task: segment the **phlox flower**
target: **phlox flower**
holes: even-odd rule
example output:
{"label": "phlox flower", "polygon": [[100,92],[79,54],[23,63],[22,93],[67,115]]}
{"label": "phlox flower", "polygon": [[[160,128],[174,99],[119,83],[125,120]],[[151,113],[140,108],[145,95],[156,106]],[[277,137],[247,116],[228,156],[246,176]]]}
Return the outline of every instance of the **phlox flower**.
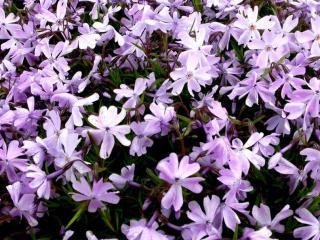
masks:
{"label": "phlox flower", "polygon": [[1,6],[0,9],[0,39],[9,39],[11,38],[9,34],[10,32],[11,34],[19,30],[21,30],[21,26],[20,25],[15,22],[17,22],[19,21],[19,17],[17,17],[12,13],[10,13],[6,16],[4,9]]}
{"label": "phlox flower", "polygon": [[61,139],[60,135],[65,131],[67,131],[66,129],[62,129],[60,116],[58,111],[54,110],[51,110],[51,111],[47,113],[47,117],[45,123],[44,122],[43,127],[46,131],[46,135],[47,137],[43,139],[43,143],[44,143],[49,152],[55,152],[56,147],[59,147],[61,144]]}
{"label": "phlox flower", "polygon": [[91,105],[96,101],[99,99],[99,94],[95,93],[88,97],[84,98],[78,98],[74,95],[69,93],[57,93],[52,96],[50,100],[52,102],[59,102],[59,106],[62,107],[68,108],[71,113],[71,115],[69,119],[65,125],[69,128],[73,128],[73,126],[82,126],[83,124],[83,113],[85,112],[84,107],[85,106]]}
{"label": "phlox flower", "polygon": [[277,72],[275,81],[271,84],[270,88],[273,92],[281,88],[281,96],[284,100],[286,96],[290,98],[292,95],[293,91],[297,89],[301,89],[304,84],[305,86],[305,81],[301,78],[297,77],[305,75],[305,71],[306,71],[305,67],[301,66],[296,66],[289,64],[286,65],[287,71],[285,72],[281,71]]}
{"label": "phlox flower", "polygon": [[161,103],[157,104],[155,103],[151,103],[149,108],[152,114],[146,114],[144,118],[145,120],[148,124],[151,129],[158,129],[158,133],[160,131],[162,136],[167,135],[170,130],[170,125],[172,121],[176,118],[176,113],[173,107]]}
{"label": "phlox flower", "polygon": [[69,53],[68,50],[68,41],[64,42],[60,42],[55,45],[54,47],[50,46],[48,40],[46,43],[42,45],[41,49],[47,60],[42,61],[42,62],[39,67],[49,67],[52,69],[54,68],[61,73],[64,74],[70,70],[70,68],[67,61],[64,57],[65,54]]}
{"label": "phlox flower", "polygon": [[249,50],[250,49],[255,49],[259,50],[259,52],[255,65],[256,66],[260,68],[267,68],[271,63],[276,62],[282,57],[284,56],[285,52],[283,48],[280,48],[286,43],[287,39],[283,38],[281,34],[275,34],[275,33],[271,31],[265,30],[262,36],[262,39],[255,39],[248,43]]}
{"label": "phlox flower", "polygon": [[130,126],[132,130],[136,135],[132,141],[130,148],[130,154],[134,156],[135,155],[140,156],[147,153],[147,147],[151,147],[153,145],[153,141],[150,137],[156,133],[158,133],[159,129],[156,125],[151,124],[147,122],[142,122],[138,123],[133,121],[130,125]]}
{"label": "phlox flower", "polygon": [[239,139],[234,139],[232,142],[232,149],[233,147],[235,153],[230,156],[236,160],[243,162],[242,163],[242,169],[243,173],[247,175],[250,167],[250,163],[251,163],[258,169],[260,169],[260,167],[264,166],[265,162],[264,158],[258,154],[256,150],[250,150],[249,148],[253,146],[255,144],[262,138],[263,138],[263,133],[258,133],[256,132],[251,135],[247,141],[243,144],[243,142]]}
{"label": "phlox flower", "polygon": [[293,215],[293,211],[291,210],[289,205],[286,205],[272,220],[271,217],[270,209],[267,205],[260,203],[260,207],[254,206],[252,210],[252,214],[255,219],[260,227],[268,227],[268,228],[277,232],[283,233],[285,229],[283,225],[280,224],[280,220],[281,221]]}
{"label": "phlox flower", "polygon": [[127,182],[133,181],[135,168],[135,164],[133,164],[122,168],[121,171],[121,175],[117,174],[114,173],[109,176],[109,180],[112,181],[113,185],[120,189],[124,188]]}
{"label": "phlox flower", "polygon": [[89,48],[94,49],[96,45],[96,44],[101,37],[101,36],[94,31],[87,23],[84,23],[83,26],[77,28],[80,34],[75,41],[75,43],[74,44],[78,46],[81,49],[85,49]]}
{"label": "phlox flower", "polygon": [[320,56],[320,26],[320,17],[318,16],[314,17],[316,18],[311,18],[311,30],[307,30],[303,32],[301,32],[297,31],[295,34],[297,41],[302,44],[307,43],[311,43],[311,45],[310,52],[312,56]]}
{"label": "phlox flower", "polygon": [[185,66],[184,66],[180,68],[176,68],[172,73],[171,71],[170,76],[174,81],[171,86],[172,90],[172,94],[177,95],[181,94],[182,91],[186,83],[189,92],[191,96],[195,96],[193,92],[200,92],[201,90],[201,86],[209,85],[212,81],[211,76],[208,72],[211,68],[208,66],[198,66],[198,63],[193,58],[189,56]]}
{"label": "phlox flower", "polygon": [[70,133],[66,131],[61,134],[61,147],[57,148],[55,152],[53,153],[55,166],[61,169],[62,169],[68,164],[72,163],[72,165],[64,172],[65,176],[68,181],[73,180],[75,180],[75,176],[76,172],[80,173],[82,175],[85,173],[89,172],[91,169],[86,165],[89,163],[84,162],[82,159],[81,153],[80,151],[76,151],[76,149],[81,139],[78,138],[78,134],[76,133]]}
{"label": "phlox flower", "polygon": [[266,227],[264,227],[260,229],[255,231],[254,229],[249,228],[245,228],[244,231],[243,236],[239,239],[242,240],[275,240],[277,239],[271,238],[272,232]]}
{"label": "phlox flower", "polygon": [[18,179],[18,174],[17,170],[24,171],[25,171],[28,163],[28,159],[23,158],[24,152],[25,151],[23,148],[19,147],[19,142],[16,140],[11,141],[8,145],[3,141],[0,140],[1,144],[0,147],[0,173],[1,173],[5,172],[10,182],[19,180]]}
{"label": "phlox flower", "polygon": [[246,79],[241,81],[235,86],[233,88],[232,92],[228,95],[230,99],[235,99],[238,95],[239,99],[240,99],[246,96],[247,95],[246,101],[245,102],[247,106],[252,107],[254,103],[255,104],[259,104],[259,97],[266,103],[273,103],[275,98],[273,94],[268,88],[268,87],[267,83],[261,80],[259,80],[258,75],[256,72],[252,72]]}
{"label": "phlox flower", "polygon": [[290,134],[291,130],[289,120],[287,119],[287,115],[288,115],[285,111],[274,106],[268,106],[268,108],[270,108],[277,113],[273,116],[268,119],[265,123],[267,126],[267,130],[271,131],[272,130],[276,130],[274,131],[278,134]]}
{"label": "phlox flower", "polygon": [[320,112],[320,80],[314,77],[310,81],[307,85],[309,89],[298,89],[292,92],[291,101],[285,105],[284,110],[289,113],[287,118],[291,120],[296,119],[303,115],[304,115],[303,124],[303,128],[305,129],[307,128],[307,124],[309,117],[315,118],[319,116]]}
{"label": "phlox flower", "polygon": [[42,114],[43,111],[41,110],[36,110],[35,107],[35,101],[34,97],[30,97],[27,99],[27,103],[28,109],[23,108],[19,107],[16,108],[15,115],[14,125],[18,128],[30,129],[31,130],[35,127],[37,126],[37,122],[40,118]]}
{"label": "phlox flower", "polygon": [[145,219],[141,219],[139,220],[130,220],[130,225],[123,224],[121,227],[121,230],[127,238],[129,240],[152,240],[168,240],[172,239],[160,231],[156,231],[159,226],[156,221],[151,224],[148,224]]}
{"label": "phlox flower", "polygon": [[168,191],[162,199],[161,203],[164,208],[169,209],[172,205],[175,211],[180,210],[183,204],[182,187],[186,188],[191,191],[195,193],[200,193],[202,190],[202,186],[198,183],[204,180],[202,177],[189,177],[196,173],[200,170],[200,165],[197,163],[189,163],[189,157],[184,155],[179,164],[178,157],[175,153],[171,153],[168,157],[160,161],[157,166],[157,170],[160,172],[159,177],[164,180],[171,185]]}
{"label": "phlox flower", "polygon": [[307,172],[311,172],[311,177],[316,180],[319,180],[320,178],[319,174],[320,170],[320,151],[316,149],[310,148],[305,148],[299,153],[303,156],[306,156],[307,165],[306,163],[304,170]]}
{"label": "phlox flower", "polygon": [[109,157],[111,153],[115,143],[114,137],[116,137],[121,144],[125,146],[129,146],[132,142],[124,136],[130,132],[130,126],[126,125],[118,125],[122,122],[126,115],[125,109],[121,109],[119,115],[117,109],[115,106],[106,107],[104,106],[99,109],[99,116],[90,115],[87,120],[98,129],[92,129],[88,131],[100,145],[101,142],[100,154],[99,152],[100,157],[104,159]]}
{"label": "phlox flower", "polygon": [[239,162],[233,159],[231,159],[229,163],[229,168],[231,169],[223,169],[219,171],[220,176],[217,179],[226,186],[228,186],[229,190],[225,195],[226,200],[227,199],[232,199],[237,198],[240,196],[245,196],[245,193],[253,190],[253,188],[250,183],[249,181],[242,179],[242,166],[241,162]]}
{"label": "phlox flower", "polygon": [[241,202],[236,201],[236,199],[230,199],[232,200],[227,199],[224,203],[221,203],[220,208],[221,213],[223,221],[225,224],[230,230],[235,231],[237,225],[241,223],[240,219],[236,212],[237,211],[241,213],[247,214],[247,211],[245,210],[248,206],[249,204],[248,202],[244,202],[240,203]]}
{"label": "phlox flower", "polygon": [[296,210],[298,217],[295,217],[297,221],[301,223],[306,225],[307,226],[300,227],[295,229],[293,233],[294,237],[297,238],[304,240],[308,240],[310,239],[315,240],[319,240],[320,238],[320,224],[319,219],[318,219],[310,213],[307,209],[303,208]]}
{"label": "phlox flower", "polygon": [[26,170],[27,171],[26,176],[31,179],[33,179],[29,182],[29,186],[34,189],[36,189],[38,197],[41,198],[49,199],[50,197],[51,187],[51,183],[47,178],[47,174],[41,169],[36,165],[32,164],[28,166]]}
{"label": "phlox flower", "polygon": [[237,19],[233,24],[233,26],[241,30],[241,33],[238,40],[238,43],[246,45],[248,44],[250,40],[255,39],[259,39],[261,35],[260,34],[259,30],[263,30],[270,29],[276,24],[272,21],[270,16],[266,16],[258,20],[258,6],[255,6],[253,9],[249,7],[245,9],[244,9],[237,14]]}
{"label": "phlox flower", "polygon": [[30,226],[36,226],[38,223],[34,216],[36,208],[35,203],[35,195],[31,193],[23,193],[23,189],[21,184],[20,182],[16,182],[11,185],[9,185],[6,187],[8,191],[13,202],[14,206],[10,211],[11,216],[25,217],[28,222]]}
{"label": "phlox flower", "polygon": [[65,18],[67,10],[67,0],[59,0],[57,4],[56,10],[55,13],[53,13],[47,9],[43,8],[42,7],[42,11],[38,14],[36,16],[41,22],[41,26],[45,27],[46,23],[48,22],[52,23],[52,26],[51,27],[53,31],[58,31],[56,30],[63,31],[64,31],[64,26],[66,26],[68,24]]}
{"label": "phlox flower", "polygon": [[102,178],[98,181],[93,181],[93,186],[91,187],[84,177],[80,177],[80,182],[78,181],[73,181],[72,185],[75,190],[80,193],[72,193],[72,196],[73,200],[78,201],[87,201],[89,202],[88,209],[89,212],[96,212],[98,208],[102,208],[105,207],[104,202],[112,204],[116,204],[119,202],[120,198],[116,194],[116,192],[111,192],[110,190],[114,188],[112,184],[108,182],[104,182]]}
{"label": "phlox flower", "polygon": [[200,27],[200,29],[196,32],[195,36],[197,37],[193,38],[186,32],[182,32],[177,36],[182,40],[178,42],[182,44],[188,49],[180,54],[178,59],[182,64],[186,65],[189,61],[193,61],[195,65],[199,64],[201,66],[208,66],[209,64],[207,59],[206,56],[208,56],[212,47],[211,45],[204,45],[204,43],[207,31],[206,27]]}
{"label": "phlox flower", "polygon": [[142,95],[146,89],[147,88],[147,84],[146,79],[141,78],[137,78],[134,87],[134,89],[129,88],[127,85],[123,84],[120,85],[120,89],[115,89],[114,91],[116,94],[116,100],[119,101],[123,98],[127,98],[127,100],[123,105],[124,108],[127,109],[135,108],[140,102],[140,95]]}
{"label": "phlox flower", "polygon": [[192,201],[188,203],[189,209],[187,213],[188,218],[194,222],[184,225],[184,227],[191,230],[195,239],[204,239],[205,236],[209,239],[217,239],[221,238],[221,224],[219,212],[220,200],[216,195],[210,196],[212,197],[207,196],[203,199],[203,203],[204,211],[202,210],[200,206],[196,201]]}
{"label": "phlox flower", "polygon": [[109,25],[109,18],[108,16],[104,16],[102,24],[101,22],[95,22],[92,26],[100,33],[105,33],[101,35],[101,39],[108,39],[108,40],[114,37],[115,40],[121,47],[124,43],[124,38],[116,31],[112,25]]}

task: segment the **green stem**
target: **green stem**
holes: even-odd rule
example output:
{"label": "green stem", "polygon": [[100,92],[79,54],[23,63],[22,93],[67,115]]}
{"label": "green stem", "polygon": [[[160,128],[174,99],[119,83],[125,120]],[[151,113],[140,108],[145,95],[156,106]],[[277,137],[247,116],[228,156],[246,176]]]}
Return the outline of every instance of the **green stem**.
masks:
{"label": "green stem", "polygon": [[67,230],[75,221],[79,219],[83,212],[86,210],[87,206],[87,202],[83,202],[79,207],[77,211],[70,221],[68,223],[66,227]]}
{"label": "green stem", "polygon": [[103,221],[106,225],[112,232],[116,232],[116,231],[112,224],[110,220],[110,218],[106,213],[105,211],[100,209],[99,212],[100,215]]}
{"label": "green stem", "polygon": [[193,121],[189,118],[182,115],[176,114],[177,118],[189,124],[190,123]]}

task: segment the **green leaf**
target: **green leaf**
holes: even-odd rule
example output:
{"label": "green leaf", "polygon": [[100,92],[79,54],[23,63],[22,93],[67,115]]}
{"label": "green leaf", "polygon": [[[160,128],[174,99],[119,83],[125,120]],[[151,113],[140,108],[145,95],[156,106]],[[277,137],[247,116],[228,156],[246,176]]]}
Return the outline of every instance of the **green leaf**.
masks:
{"label": "green leaf", "polygon": [[189,118],[182,115],[176,114],[176,115],[178,119],[183,121],[189,124],[190,123],[193,121]]}
{"label": "green leaf", "polygon": [[243,63],[244,61],[244,52],[243,47],[238,45],[236,41],[233,39],[231,39],[230,43],[232,47],[235,51],[235,53],[239,61],[239,62]]}
{"label": "green leaf", "polygon": [[121,83],[121,78],[120,71],[118,69],[114,69],[116,70],[113,70],[109,72],[110,76],[110,77],[112,80],[116,85],[120,85]]}
{"label": "green leaf", "polygon": [[151,169],[147,168],[146,172],[151,179],[155,184],[159,184],[160,182],[160,178],[159,180],[158,176],[155,175]]}
{"label": "green leaf", "polygon": [[142,51],[146,54],[146,50],[141,46],[135,43],[132,43],[132,45],[133,45]]}
{"label": "green leaf", "polygon": [[101,218],[106,225],[111,231],[116,232],[115,229],[112,224],[110,218],[109,214],[107,214],[105,210],[103,210],[99,209],[99,213],[101,217]]}
{"label": "green leaf", "polygon": [[79,207],[77,211],[70,221],[68,223],[66,227],[67,230],[73,223],[79,219],[80,219],[81,216],[84,211],[86,210],[87,206],[87,202],[83,202],[85,203],[82,203]]}
{"label": "green leaf", "polygon": [[259,117],[252,121],[253,126],[254,125],[262,120],[267,116],[263,115]]}
{"label": "green leaf", "polygon": [[194,7],[196,11],[201,12],[203,11],[202,1],[200,0],[192,0]]}
{"label": "green leaf", "polygon": [[315,212],[319,209],[320,203],[320,196],[319,196],[315,198],[309,207],[309,209],[311,212]]}
{"label": "green leaf", "polygon": [[165,76],[165,72],[166,73],[164,69],[160,64],[160,62],[156,61],[150,61],[152,67],[152,71],[154,72],[156,76]]}
{"label": "green leaf", "polygon": [[236,226],[233,236],[232,240],[238,240],[238,225],[236,225]]}

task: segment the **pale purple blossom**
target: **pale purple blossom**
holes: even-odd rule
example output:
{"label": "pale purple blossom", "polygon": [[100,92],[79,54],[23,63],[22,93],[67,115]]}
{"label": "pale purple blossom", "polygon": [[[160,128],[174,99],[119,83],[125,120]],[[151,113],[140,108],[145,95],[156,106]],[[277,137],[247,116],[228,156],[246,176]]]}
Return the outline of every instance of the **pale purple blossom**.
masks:
{"label": "pale purple blossom", "polygon": [[185,225],[185,229],[186,228],[190,229],[193,234],[194,238],[199,239],[203,239],[205,236],[209,239],[216,239],[221,238],[221,224],[220,217],[218,213],[219,208],[220,204],[220,199],[214,195],[210,197],[208,196],[203,199],[203,203],[204,211],[203,211],[198,203],[194,201],[192,201],[188,204],[189,210],[187,213],[188,218],[193,221],[192,223]]}
{"label": "pale purple blossom", "polygon": [[265,30],[262,36],[262,39],[255,39],[248,43],[249,50],[250,49],[255,49],[259,50],[259,52],[255,65],[256,66],[260,68],[264,68],[269,67],[271,63],[279,61],[281,57],[285,56],[285,52],[283,48],[281,48],[286,42],[286,41],[285,37],[284,39],[281,34],[275,34],[275,33],[271,31]]}
{"label": "pale purple blossom", "polygon": [[16,182],[11,185],[9,185],[6,187],[8,191],[13,202],[14,206],[10,211],[11,216],[17,216],[21,218],[23,216],[28,222],[30,226],[36,226],[39,222],[36,220],[34,215],[36,210],[35,201],[34,203],[36,195],[29,193],[25,193],[25,195],[22,191],[22,186],[20,182]]}
{"label": "pale purple blossom", "polygon": [[167,193],[163,197],[161,203],[164,208],[169,209],[172,205],[175,211],[179,211],[183,204],[182,187],[186,188],[191,191],[195,193],[200,193],[202,190],[202,186],[198,183],[204,180],[202,177],[189,177],[199,171],[200,167],[199,163],[189,163],[189,156],[184,156],[179,163],[178,157],[175,153],[171,153],[168,157],[160,161],[157,166],[157,170],[160,172],[159,177],[164,180],[171,185]]}
{"label": "pale purple blossom", "polygon": [[272,28],[273,27],[275,23],[271,20],[270,16],[266,16],[258,20],[258,6],[255,6],[253,9],[249,7],[245,9],[244,9],[237,14],[237,19],[233,24],[233,26],[240,29],[241,31],[238,41],[241,44],[247,45],[250,40],[255,39],[259,39],[261,35],[260,34],[259,30],[263,30]]}
{"label": "pale purple blossom", "polygon": [[158,226],[157,222],[153,222],[152,224],[148,224],[145,219],[140,219],[142,220],[130,220],[130,225],[123,224],[121,227],[121,231],[124,233],[128,240],[148,240],[152,239],[163,240],[167,240],[171,239],[166,235],[157,230]]}
{"label": "pale purple blossom", "polygon": [[101,36],[94,31],[86,22],[82,27],[78,27],[78,30],[80,34],[75,41],[75,43],[80,49],[84,49],[91,48],[91,49],[95,48],[96,45]]}
{"label": "pale purple blossom", "polygon": [[147,153],[147,148],[152,146],[153,145],[153,141],[150,137],[155,134],[159,132],[159,127],[158,129],[157,125],[153,125],[147,122],[139,122],[141,123],[135,122],[131,122],[130,126],[132,130],[135,134],[136,135],[132,141],[130,148],[130,154],[140,156]]}
{"label": "pale purple blossom", "polygon": [[54,163],[57,167],[62,169],[63,168],[67,166],[68,164],[72,163],[72,164],[64,173],[67,180],[75,180],[75,175],[76,173],[80,173],[82,175],[90,171],[91,169],[86,165],[89,163],[84,162],[82,159],[81,151],[77,151],[76,149],[81,139],[77,138],[79,137],[77,133],[69,133],[66,131],[61,134],[61,147],[56,149],[57,150],[53,153],[54,159]]}
{"label": "pale purple blossom", "polygon": [[172,88],[172,94],[177,95],[181,94],[182,90],[187,83],[187,87],[190,94],[192,97],[194,94],[194,92],[200,92],[201,88],[201,86],[209,85],[212,81],[210,74],[207,72],[211,69],[210,68],[206,66],[202,67],[201,65],[198,65],[197,61],[196,61],[189,56],[185,67],[178,68],[174,71],[170,73],[170,76],[174,81],[171,86]]}
{"label": "pale purple blossom", "polygon": [[248,140],[244,143],[239,139],[234,139],[232,142],[232,146],[234,150],[234,155],[231,156],[241,162],[242,166],[242,170],[244,174],[248,173],[250,167],[250,163],[252,163],[256,168],[260,169],[260,167],[264,166],[265,162],[265,159],[261,156],[259,155],[255,149],[251,150],[249,148],[256,144],[259,140],[263,138],[263,133],[257,133],[257,132],[252,134]]}
{"label": "pale purple blossom", "polygon": [[124,104],[123,106],[125,109],[129,109],[137,107],[137,106],[140,102],[140,97],[146,89],[147,87],[147,83],[146,79],[140,78],[138,78],[135,83],[134,89],[129,88],[127,85],[123,84],[120,85],[120,89],[116,89],[113,91],[117,94],[116,96],[116,100],[119,101],[123,98],[127,98],[127,100]]}
{"label": "pale purple blossom", "polygon": [[93,135],[94,138],[99,145],[101,143],[100,153],[100,157],[105,159],[109,157],[111,153],[115,143],[114,136],[121,144],[125,146],[129,146],[131,142],[124,136],[130,132],[130,127],[127,125],[118,125],[122,122],[126,115],[125,109],[121,109],[120,114],[115,106],[106,107],[104,106],[99,109],[99,116],[89,115],[88,121],[98,129],[89,130],[89,133]]}
{"label": "pale purple blossom", "polygon": [[75,190],[80,193],[72,193],[72,198],[76,201],[88,201],[89,205],[88,206],[88,211],[91,212],[95,212],[98,210],[97,209],[105,207],[105,203],[116,204],[118,203],[120,199],[116,192],[110,191],[114,188],[112,184],[108,182],[104,182],[102,178],[98,181],[93,181],[93,183],[92,188],[84,177],[80,177],[80,181],[73,181],[72,185]]}
{"label": "pale purple blossom", "polygon": [[252,210],[252,214],[255,219],[260,227],[268,227],[268,228],[277,232],[283,233],[285,229],[283,225],[279,223],[281,221],[293,215],[293,211],[291,210],[289,205],[286,205],[272,220],[271,217],[270,209],[267,205],[261,204],[260,203],[260,207],[254,206]]}
{"label": "pale purple blossom", "polygon": [[37,194],[39,198],[43,198],[48,199],[50,198],[51,186],[51,185],[50,181],[48,181],[46,173],[36,165],[31,164],[33,165],[28,166],[26,170],[27,170],[26,176],[31,179],[33,179],[29,182],[29,186],[32,188],[37,190]]}
{"label": "pale purple blossom", "polygon": [[298,217],[295,217],[298,221],[307,226],[300,227],[295,229],[293,234],[295,238],[301,239],[303,240],[307,240],[311,239],[316,240],[320,239],[320,224],[319,219],[318,219],[310,213],[307,209],[303,208],[296,210]]}
{"label": "pale purple blossom", "polygon": [[272,92],[268,89],[268,87],[267,83],[262,80],[259,79],[259,75],[255,72],[253,72],[245,79],[241,81],[233,88],[232,92],[228,95],[230,99],[234,99],[238,96],[240,100],[241,99],[246,96],[246,100],[245,102],[247,106],[251,107],[255,104],[259,104],[259,97],[266,103],[271,103],[271,105],[274,101],[274,96]]}
{"label": "pale purple blossom", "polygon": [[133,181],[135,168],[135,164],[133,164],[122,168],[121,171],[121,175],[117,174],[114,173],[109,176],[109,180],[112,181],[113,185],[119,189],[123,189],[127,182],[129,182]]}
{"label": "pale purple blossom", "polygon": [[243,236],[239,239],[242,240],[257,240],[255,239],[264,240],[277,240],[273,238],[271,238],[272,234],[272,232],[266,227],[264,227],[260,229],[255,231],[254,229],[249,228],[245,228]]}
{"label": "pale purple blossom", "polygon": [[1,173],[5,172],[10,182],[16,181],[18,180],[18,176],[19,174],[17,170],[23,171],[27,171],[26,170],[28,163],[28,159],[24,158],[24,152],[25,150],[23,148],[19,147],[19,142],[15,140],[13,140],[7,145],[5,142],[1,141],[0,150],[0,169]]}
{"label": "pale purple blossom", "polygon": [[159,104],[153,103],[151,103],[150,107],[149,107],[152,114],[146,114],[144,119],[152,129],[158,129],[158,132],[161,132],[161,135],[167,135],[170,130],[171,123],[176,117],[176,113],[173,107],[160,103]]}

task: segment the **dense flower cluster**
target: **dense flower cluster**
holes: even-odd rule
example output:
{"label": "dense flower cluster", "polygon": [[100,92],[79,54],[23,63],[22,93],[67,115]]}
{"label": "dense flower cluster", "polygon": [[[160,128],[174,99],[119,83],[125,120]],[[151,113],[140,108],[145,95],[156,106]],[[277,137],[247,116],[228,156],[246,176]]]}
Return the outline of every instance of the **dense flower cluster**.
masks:
{"label": "dense flower cluster", "polygon": [[320,2],[315,0],[41,0],[0,0],[0,238],[21,239],[91,239],[167,240],[171,239],[202,240],[236,239],[249,240],[288,239],[320,240],[320,76]]}

